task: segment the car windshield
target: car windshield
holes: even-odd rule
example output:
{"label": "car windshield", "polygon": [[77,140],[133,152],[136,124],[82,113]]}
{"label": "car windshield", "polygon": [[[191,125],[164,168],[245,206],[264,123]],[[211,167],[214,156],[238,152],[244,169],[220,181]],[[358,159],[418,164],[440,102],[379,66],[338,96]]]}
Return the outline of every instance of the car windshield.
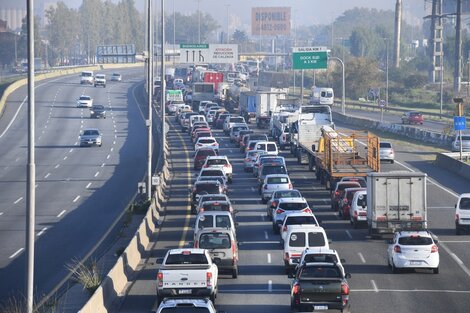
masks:
{"label": "car windshield", "polygon": [[88,136],[99,135],[99,132],[96,130],[85,130],[83,133],[83,135]]}
{"label": "car windshield", "polygon": [[418,236],[412,236],[400,237],[398,241],[399,244],[402,245],[430,245],[433,243],[431,238],[429,237],[424,237],[420,236],[416,235]]}
{"label": "car windshield", "polygon": [[207,165],[223,165],[228,164],[227,160],[225,159],[210,159],[208,160],[207,161]]}
{"label": "car windshield", "polygon": [[275,198],[292,198],[301,197],[301,195],[299,191],[295,190],[287,190],[285,191],[279,191],[275,193]]}
{"label": "car windshield", "polygon": [[297,216],[287,217],[286,220],[285,225],[292,225],[311,224],[316,224],[315,218],[312,216],[307,215],[303,216]]}
{"label": "car windshield", "polygon": [[173,307],[170,307],[161,309],[160,313],[210,313],[210,311],[208,308],[202,307],[195,307],[191,305],[187,306]]}
{"label": "car windshield", "polygon": [[282,210],[287,211],[302,210],[308,207],[307,203],[301,202],[284,202],[279,204],[279,208],[284,209]]}
{"label": "car windshield", "polygon": [[470,198],[461,198],[460,203],[459,205],[460,209],[465,210],[470,210]]}
{"label": "car windshield", "polygon": [[214,232],[210,233],[205,233],[200,236],[199,243],[199,247],[203,249],[230,249],[231,247],[231,242],[230,237],[227,233],[223,233]]}
{"label": "car windshield", "polygon": [[267,183],[270,184],[287,184],[289,181],[287,177],[271,177],[267,179]]}
{"label": "car windshield", "polygon": [[303,267],[299,274],[300,277],[305,278],[341,278],[341,274],[338,268],[337,267],[329,266],[307,266]]}
{"label": "car windshield", "polygon": [[380,142],[380,148],[388,148],[388,149],[392,148],[391,143],[385,142]]}
{"label": "car windshield", "polygon": [[209,184],[205,183],[203,184],[197,184],[196,187],[196,194],[205,193],[211,194],[218,193],[219,193],[219,187],[215,184]]}
{"label": "car windshield", "polygon": [[170,254],[167,258],[165,264],[169,265],[188,264],[208,264],[208,261],[205,255],[206,254],[193,254],[189,252],[191,251],[183,251],[183,253],[181,254]]}

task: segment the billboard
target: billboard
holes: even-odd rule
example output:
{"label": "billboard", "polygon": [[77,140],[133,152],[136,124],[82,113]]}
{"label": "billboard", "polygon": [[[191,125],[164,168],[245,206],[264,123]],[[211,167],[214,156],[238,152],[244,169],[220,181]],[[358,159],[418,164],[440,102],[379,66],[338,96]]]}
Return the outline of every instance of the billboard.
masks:
{"label": "billboard", "polygon": [[238,44],[180,44],[180,54],[179,63],[238,63]]}
{"label": "billboard", "polygon": [[291,27],[291,7],[252,7],[252,35],[257,36],[275,36],[282,35],[286,36],[290,35]]}
{"label": "billboard", "polygon": [[[443,6],[442,13],[445,14],[455,14],[457,10],[457,0],[444,0],[443,2]],[[461,1],[462,5],[462,14],[465,15],[469,15],[470,13],[470,0],[463,0]]]}

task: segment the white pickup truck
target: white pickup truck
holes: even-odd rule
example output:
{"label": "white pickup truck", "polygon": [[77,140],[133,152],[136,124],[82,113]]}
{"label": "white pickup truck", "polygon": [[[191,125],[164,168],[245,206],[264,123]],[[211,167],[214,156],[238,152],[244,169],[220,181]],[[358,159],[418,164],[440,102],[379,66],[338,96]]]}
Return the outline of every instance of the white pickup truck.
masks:
{"label": "white pickup truck", "polygon": [[168,251],[157,274],[157,301],[159,305],[165,298],[176,297],[209,297],[213,303],[217,295],[218,288],[217,284],[218,278],[218,266],[214,264],[208,251],[204,249],[186,248],[182,249],[172,249]]}

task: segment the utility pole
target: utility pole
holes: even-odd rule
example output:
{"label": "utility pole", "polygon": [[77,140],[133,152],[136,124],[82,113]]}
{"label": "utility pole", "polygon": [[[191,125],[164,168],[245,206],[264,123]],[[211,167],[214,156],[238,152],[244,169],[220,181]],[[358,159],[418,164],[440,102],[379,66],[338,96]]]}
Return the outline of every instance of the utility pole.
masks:
{"label": "utility pole", "polygon": [[[201,24],[200,7],[200,1],[202,0],[197,0],[198,6],[197,5],[198,15],[198,44],[202,43],[201,42]],[[161,0],[163,1],[165,0]]]}
{"label": "utility pole", "polygon": [[27,313],[33,313],[34,289],[34,271],[35,241],[35,185],[36,181],[35,164],[35,96],[34,92],[35,86],[35,81],[34,72],[35,68],[34,59],[34,53],[35,49],[34,44],[34,0],[27,0],[27,17],[28,39],[28,127],[28,153],[27,176],[27,195],[26,234],[27,272],[26,279]]}
{"label": "utility pole", "polygon": [[[164,1],[166,0],[161,0],[161,40],[161,98],[161,107],[162,117],[161,115],[162,121],[161,133],[162,139],[161,137],[162,150],[165,151],[166,142],[165,131],[166,125],[165,121],[166,113],[165,111],[166,93],[165,66],[165,32],[164,9]],[[163,152],[162,154],[163,162],[165,157],[165,153]],[[199,11],[199,5],[198,7],[198,13]],[[198,0],[198,5],[200,1]]]}
{"label": "utility pole", "polygon": [[460,92],[461,72],[461,52],[462,48],[461,33],[461,18],[462,4],[461,0],[457,0],[456,31],[455,52],[455,56],[454,79],[454,96],[458,96]]}
{"label": "utility pole", "polygon": [[147,65],[148,73],[147,71],[148,81],[148,118],[146,124],[148,131],[148,148],[147,187],[147,200],[151,201],[152,193],[151,189],[152,167],[152,113],[153,91],[153,57],[154,53],[153,40],[154,35],[153,30],[152,7],[152,0],[148,0],[148,17],[147,15],[148,21],[147,20],[148,28],[148,37],[147,41],[148,45],[148,54]]}
{"label": "utility pole", "polygon": [[401,32],[402,10],[402,0],[396,0],[395,17],[395,22],[394,43],[394,66],[395,68],[399,68],[400,64],[400,52],[401,36]]}

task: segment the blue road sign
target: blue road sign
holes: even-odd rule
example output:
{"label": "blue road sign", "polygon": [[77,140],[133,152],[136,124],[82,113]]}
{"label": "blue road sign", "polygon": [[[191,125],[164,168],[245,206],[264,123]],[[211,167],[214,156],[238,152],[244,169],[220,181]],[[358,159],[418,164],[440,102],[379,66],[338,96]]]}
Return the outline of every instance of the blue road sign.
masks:
{"label": "blue road sign", "polygon": [[454,116],[454,129],[457,131],[465,130],[466,128],[466,118],[463,116]]}

